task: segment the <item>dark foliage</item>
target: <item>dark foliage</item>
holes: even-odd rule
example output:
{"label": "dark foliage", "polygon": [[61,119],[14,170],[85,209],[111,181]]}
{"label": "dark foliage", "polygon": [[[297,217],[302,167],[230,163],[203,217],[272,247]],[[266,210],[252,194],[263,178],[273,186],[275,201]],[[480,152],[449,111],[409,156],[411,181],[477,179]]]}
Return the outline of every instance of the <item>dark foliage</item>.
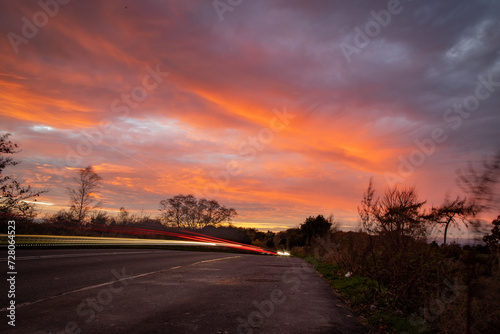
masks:
{"label": "dark foliage", "polygon": [[11,216],[34,217],[36,214],[34,204],[27,201],[36,201],[37,196],[38,197],[47,191],[34,191],[30,185],[26,186],[12,176],[3,174],[5,168],[9,166],[14,166],[19,164],[8,155],[18,153],[18,145],[9,140],[9,134],[0,135],[0,215],[7,216]]}

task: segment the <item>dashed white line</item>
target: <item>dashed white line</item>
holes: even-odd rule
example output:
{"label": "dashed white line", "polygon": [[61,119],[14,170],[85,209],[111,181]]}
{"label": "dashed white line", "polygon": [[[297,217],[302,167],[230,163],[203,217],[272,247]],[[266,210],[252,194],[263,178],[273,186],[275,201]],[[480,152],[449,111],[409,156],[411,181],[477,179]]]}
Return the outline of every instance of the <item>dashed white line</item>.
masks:
{"label": "dashed white line", "polygon": [[[53,296],[45,298],[30,302],[27,302],[16,305],[16,308],[19,308],[49,300],[60,297],[75,293],[105,286],[113,284],[117,282],[139,278],[146,276],[180,268],[192,266],[199,264],[218,261],[229,259],[239,258],[241,256],[232,256],[230,257],[226,257],[208,260],[200,261],[182,266],[178,266],[160,270],[127,277],[100,284],[85,287]],[[6,311],[6,308],[1,308],[0,312]]]}

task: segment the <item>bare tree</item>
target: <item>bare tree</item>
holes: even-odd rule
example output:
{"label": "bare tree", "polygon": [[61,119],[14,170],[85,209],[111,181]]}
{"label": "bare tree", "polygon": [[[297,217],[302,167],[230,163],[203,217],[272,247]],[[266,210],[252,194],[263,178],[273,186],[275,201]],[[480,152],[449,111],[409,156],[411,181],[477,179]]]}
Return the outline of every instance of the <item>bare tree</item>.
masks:
{"label": "bare tree", "polygon": [[122,206],[119,210],[118,219],[117,217],[118,222],[122,225],[128,225],[130,221],[130,215],[126,208]]}
{"label": "bare tree", "polygon": [[192,195],[177,195],[172,198],[160,201],[160,210],[167,223],[177,227],[188,228],[201,228],[210,225],[216,225],[225,221],[229,221],[237,214],[235,210],[221,205],[217,201],[213,200],[210,201],[204,198],[198,200]]}
{"label": "bare tree", "polygon": [[[457,173],[458,174],[457,183],[465,192],[471,196],[472,202],[475,206],[475,216],[483,211],[498,210],[499,199],[496,187],[498,183],[500,174],[500,149],[492,159],[484,159],[479,167],[471,162],[469,162],[467,168],[458,170]],[[470,334],[472,321],[472,311],[473,307],[472,303],[475,292],[476,294],[475,282],[476,280],[473,258],[468,258],[467,267],[467,277],[466,281],[467,287],[466,310],[466,327],[465,332]],[[476,232],[480,232],[481,225],[481,221],[478,219],[475,225]],[[492,237],[497,230],[498,221],[494,220],[493,223],[494,227],[492,231]],[[490,245],[491,239],[487,236],[482,239]]]}
{"label": "bare tree", "polygon": [[201,213],[198,208],[198,202],[196,198],[192,195],[188,195],[184,197],[182,209],[182,213],[184,218],[184,223],[185,227],[193,229],[197,227],[197,223],[201,215]]}
{"label": "bare tree", "polygon": [[433,207],[428,215],[424,217],[435,224],[440,224],[445,226],[444,235],[444,246],[447,242],[447,233],[450,225],[457,225],[460,221],[467,226],[474,223],[474,222],[468,218],[475,215],[477,208],[474,203],[468,203],[466,198],[457,197],[455,200],[451,201],[446,198],[443,204],[438,207]]}
{"label": "bare tree", "polygon": [[364,229],[368,232],[373,234],[378,232],[376,227],[377,225],[376,215],[377,213],[375,209],[379,202],[376,199],[374,203],[374,197],[375,191],[373,188],[373,182],[371,177],[369,183],[367,190],[363,195],[363,198],[361,202],[361,207],[358,207],[358,211],[362,227]]}
{"label": "bare tree", "polygon": [[70,205],[71,203],[70,211],[73,217],[80,223],[84,221],[90,211],[99,204],[95,197],[95,195],[100,185],[102,178],[95,172],[91,166],[78,170],[78,176],[73,179],[77,184],[77,188],[67,188],[67,191],[70,197]]}
{"label": "bare tree", "polygon": [[476,205],[476,214],[483,210],[498,209],[495,205],[498,205],[498,199],[495,187],[499,181],[500,173],[500,151],[498,151],[492,159],[484,159],[479,166],[474,166],[473,162],[469,162],[466,168],[457,170],[458,177],[456,181],[465,193],[470,194],[472,202]]}
{"label": "bare tree", "polygon": [[426,234],[426,227],[423,220],[421,210],[426,201],[420,202],[415,187],[399,187],[397,186],[387,189],[382,198],[373,199],[375,192],[372,185],[371,179],[369,185],[363,197],[362,204],[358,209],[361,220],[363,226],[369,233],[383,235],[387,235],[395,247],[399,248],[403,246],[407,237],[418,239],[424,238]]}
{"label": "bare tree", "polygon": [[204,216],[205,220],[204,225],[217,225],[226,221],[231,221],[233,217],[237,215],[236,209],[231,208],[227,208],[224,206],[219,204],[217,201],[214,200],[209,202],[209,207]]}
{"label": "bare tree", "polygon": [[3,170],[8,166],[13,166],[19,164],[10,157],[6,157],[5,154],[11,154],[18,153],[18,145],[9,140],[9,134],[0,135],[0,215],[18,215],[27,217],[31,217],[35,216],[34,204],[26,201],[31,200],[36,201],[36,198],[47,191],[35,191],[29,186],[24,186],[16,179],[8,175],[3,175]]}
{"label": "bare tree", "polygon": [[106,211],[102,210],[94,210],[96,211],[92,212],[90,219],[91,224],[96,225],[107,225],[111,218]]}
{"label": "bare tree", "polygon": [[173,197],[165,200],[160,201],[160,210],[167,223],[177,227],[183,227],[184,221],[184,215],[186,211],[184,207],[184,202],[188,196],[195,197],[191,195],[186,196],[184,195],[177,195]]}

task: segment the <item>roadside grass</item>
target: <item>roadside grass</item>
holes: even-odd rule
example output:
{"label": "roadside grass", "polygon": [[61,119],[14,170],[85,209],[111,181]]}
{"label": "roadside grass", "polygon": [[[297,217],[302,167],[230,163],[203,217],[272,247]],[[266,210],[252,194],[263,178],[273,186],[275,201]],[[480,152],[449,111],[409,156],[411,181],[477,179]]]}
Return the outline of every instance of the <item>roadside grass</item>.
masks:
{"label": "roadside grass", "polygon": [[313,265],[316,271],[320,273],[346,304],[355,312],[361,315],[361,321],[370,327],[370,333],[431,333],[412,323],[409,318],[390,309],[390,304],[386,289],[380,286],[380,291],[376,281],[366,277],[358,276],[345,277],[345,273],[343,273],[338,265],[318,261],[315,257],[307,256],[303,258]]}

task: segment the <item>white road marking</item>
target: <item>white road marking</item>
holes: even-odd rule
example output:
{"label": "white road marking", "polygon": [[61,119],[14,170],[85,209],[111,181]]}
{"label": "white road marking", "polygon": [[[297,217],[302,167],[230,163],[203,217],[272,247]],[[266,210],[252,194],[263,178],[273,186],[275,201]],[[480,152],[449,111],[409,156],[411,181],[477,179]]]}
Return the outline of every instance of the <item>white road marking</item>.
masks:
{"label": "white road marking", "polygon": [[[31,302],[27,302],[16,305],[16,309],[56,298],[79,292],[93,289],[113,284],[116,282],[119,282],[127,280],[131,280],[154,274],[160,273],[166,271],[195,265],[205,263],[237,258],[242,256],[232,256],[230,257],[226,257],[208,260],[200,261],[182,266],[178,266],[142,274],[137,275],[133,276],[129,276],[124,278],[100,284],[90,286],[63,293],[58,295],[45,298],[41,299]],[[4,308],[0,309],[0,313],[1,312],[8,310],[4,307]]]}
{"label": "white road marking", "polygon": [[[16,261],[41,259],[39,260],[48,259],[66,258],[79,257],[95,256],[104,255],[111,255],[132,254],[136,254],[155,253],[160,251],[139,252],[137,251],[135,252],[122,252],[102,253],[98,253],[76,254],[78,253],[72,254],[50,255],[38,256],[34,256],[16,257]],[[0,262],[7,261],[7,258],[0,258]]]}

